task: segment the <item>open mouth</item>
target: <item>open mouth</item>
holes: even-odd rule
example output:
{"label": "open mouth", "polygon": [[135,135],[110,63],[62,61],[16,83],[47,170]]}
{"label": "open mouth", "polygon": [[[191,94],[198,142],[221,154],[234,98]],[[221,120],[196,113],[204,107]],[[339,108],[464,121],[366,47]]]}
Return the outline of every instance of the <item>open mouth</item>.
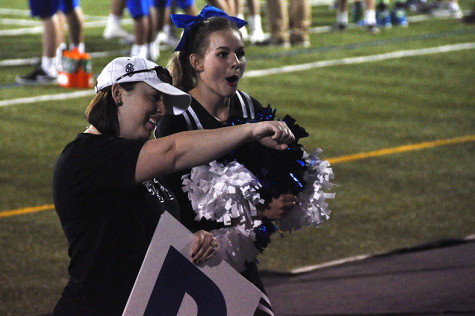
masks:
{"label": "open mouth", "polygon": [[235,75],[228,77],[225,79],[231,84],[237,84],[237,83],[239,80],[239,76]]}

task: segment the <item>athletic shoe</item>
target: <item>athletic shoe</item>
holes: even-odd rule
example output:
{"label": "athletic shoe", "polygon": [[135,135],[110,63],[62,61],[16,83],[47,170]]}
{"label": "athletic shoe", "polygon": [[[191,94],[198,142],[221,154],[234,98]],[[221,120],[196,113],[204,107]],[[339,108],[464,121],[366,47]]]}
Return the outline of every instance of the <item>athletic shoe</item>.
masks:
{"label": "athletic shoe", "polygon": [[67,51],[67,46],[65,43],[61,43],[56,50],[56,55],[55,66],[58,72],[63,70],[63,53],[66,49]]}
{"label": "athletic shoe", "polygon": [[306,40],[301,40],[303,41],[294,41],[290,44],[293,46],[307,48],[311,46],[310,41]]}
{"label": "athletic shoe", "polygon": [[162,31],[160,31],[157,35],[156,39],[156,43],[165,47],[174,48],[178,45],[179,41],[172,35],[166,32]]}
{"label": "athletic shoe", "polygon": [[253,43],[257,46],[270,46],[284,48],[290,48],[290,44],[288,41],[282,40],[277,40],[270,37],[266,39],[266,40]]}
{"label": "athletic shoe", "polygon": [[262,42],[266,40],[271,36],[269,35],[265,35],[261,28],[261,30],[255,30],[251,31],[249,38],[250,42],[253,44],[257,43],[258,42]]}
{"label": "athletic shoe", "polygon": [[405,11],[403,8],[394,8],[392,12],[391,13],[391,21],[394,25],[398,25],[403,27],[407,27],[409,25],[408,24]]}
{"label": "athletic shoe", "polygon": [[368,24],[366,20],[364,19],[361,20],[357,22],[359,23],[355,23],[359,26],[362,27],[368,27]]}
{"label": "athletic shoe", "polygon": [[458,4],[454,2],[450,2],[448,3],[447,4],[447,9],[449,13],[449,15],[458,19],[461,19],[463,16],[463,14]]}
{"label": "athletic shoe", "polygon": [[47,74],[41,67],[41,65],[38,65],[33,71],[28,74],[16,77],[16,82],[20,84],[27,85],[43,85],[56,84],[57,82],[57,77],[54,77]]}
{"label": "athletic shoe", "polygon": [[447,3],[442,3],[442,1],[435,1],[430,7],[430,12],[429,12],[432,16],[442,18],[447,18],[451,16],[451,14],[449,10],[449,7],[445,4]]}
{"label": "athletic shoe", "polygon": [[132,34],[128,34],[127,36],[119,39],[119,43],[125,45],[132,45],[135,41],[135,36]]}
{"label": "athletic shoe", "polygon": [[129,37],[130,35],[129,33],[120,27],[120,25],[112,24],[107,24],[104,30],[103,35],[104,39],[123,39]]}
{"label": "athletic shoe", "polygon": [[342,23],[338,22],[332,25],[332,31],[345,31],[347,29],[348,25],[346,23]]}
{"label": "athletic shoe", "polygon": [[155,41],[149,44],[149,54],[148,59],[152,61],[157,61],[160,56],[160,51],[159,44]]}
{"label": "athletic shoe", "polygon": [[370,24],[372,25],[367,25],[368,32],[371,34],[376,34],[380,32],[380,30],[376,24]]}
{"label": "athletic shoe", "polygon": [[385,11],[377,11],[376,16],[377,25],[388,29],[392,27],[391,18],[390,14],[389,14],[388,10],[383,10]]}
{"label": "athletic shoe", "polygon": [[404,5],[405,8],[413,12],[423,13],[426,14],[430,13],[431,7],[432,6],[426,2],[428,1],[424,0],[407,0]]}

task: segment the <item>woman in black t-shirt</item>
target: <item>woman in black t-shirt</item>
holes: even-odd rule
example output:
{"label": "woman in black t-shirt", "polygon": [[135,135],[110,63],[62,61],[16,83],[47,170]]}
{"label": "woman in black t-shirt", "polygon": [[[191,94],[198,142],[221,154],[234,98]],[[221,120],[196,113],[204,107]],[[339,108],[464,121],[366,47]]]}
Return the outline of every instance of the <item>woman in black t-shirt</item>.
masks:
{"label": "woman in black t-shirt", "polygon": [[[283,149],[295,138],[285,124],[274,122],[252,124],[215,131],[198,131],[181,133],[159,139],[149,139],[157,122],[165,113],[180,114],[189,106],[190,96],[170,85],[171,79],[166,69],[140,57],[121,57],[115,59],[107,65],[98,77],[96,87],[97,94],[86,111],[86,117],[91,125],[64,148],[56,164],[53,181],[53,194],[54,204],[69,244],[68,253],[71,259],[69,267],[70,278],[54,311],[55,315],[121,315],[162,212],[177,213],[177,207],[171,193],[157,181],[156,177],[212,161],[245,142],[258,140],[273,148]],[[194,263],[205,261],[215,254],[218,245],[215,238],[209,233],[202,230],[196,232],[191,257]]]}

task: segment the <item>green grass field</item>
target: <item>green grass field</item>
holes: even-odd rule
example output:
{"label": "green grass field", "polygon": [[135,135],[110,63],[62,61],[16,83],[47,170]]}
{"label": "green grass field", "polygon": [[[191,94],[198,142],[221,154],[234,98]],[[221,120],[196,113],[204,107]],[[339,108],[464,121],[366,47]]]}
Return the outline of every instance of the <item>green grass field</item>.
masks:
{"label": "green grass field", "polygon": [[[372,36],[359,27],[343,33],[315,32],[311,35],[312,47],[282,49],[247,46],[248,73],[254,70],[406,51],[420,52],[424,49],[471,42],[472,48],[352,64],[337,64],[244,79],[239,87],[265,104],[269,103],[278,109],[277,116],[291,115],[312,135],[301,141],[309,152],[320,146],[324,151],[322,157],[326,159],[412,144],[469,136],[466,141],[333,164],[336,199],[330,200],[331,218],[319,228],[308,228],[282,237],[275,235],[269,248],[259,257],[261,269],[286,270],[362,254],[374,254],[446,238],[461,238],[475,233],[474,199],[475,185],[475,168],[473,162],[475,147],[475,87],[474,56],[475,28],[454,19],[437,19],[428,17],[422,21],[411,23],[408,28],[393,28]],[[51,184],[53,167],[63,147],[87,126],[83,113],[92,96],[0,106],[0,315],[32,315],[51,311],[67,280],[67,244],[54,209],[11,216],[9,211],[52,204]],[[11,66],[1,65],[0,70],[0,105],[15,99],[76,92],[55,86],[27,87],[15,84],[15,76],[29,72],[31,65]],[[0,36],[0,62],[41,56],[41,34]],[[115,41],[102,39],[103,27],[86,28],[86,48],[88,52],[116,51],[130,48]],[[327,26],[334,22],[335,13],[326,6],[313,7],[312,27]],[[86,15],[105,17],[108,13],[109,1],[83,1],[82,8]],[[28,10],[27,1],[3,0],[0,8]],[[117,54],[107,57],[92,59],[95,76]],[[18,19],[36,21],[28,16],[0,11],[0,19]],[[163,51],[158,64],[165,64],[172,51]],[[460,3],[464,10],[471,10],[475,2],[464,0]],[[0,23],[0,32],[19,27]]]}

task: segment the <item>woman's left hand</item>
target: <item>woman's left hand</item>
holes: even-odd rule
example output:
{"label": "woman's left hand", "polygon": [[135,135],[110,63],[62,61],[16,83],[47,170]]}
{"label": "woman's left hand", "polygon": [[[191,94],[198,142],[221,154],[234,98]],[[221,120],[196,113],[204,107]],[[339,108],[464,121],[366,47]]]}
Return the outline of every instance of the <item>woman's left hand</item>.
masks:
{"label": "woman's left hand", "polygon": [[195,236],[191,253],[192,263],[198,264],[207,260],[211,258],[215,254],[218,247],[218,243],[215,237],[209,232],[203,231],[205,230],[201,230],[194,233]]}

